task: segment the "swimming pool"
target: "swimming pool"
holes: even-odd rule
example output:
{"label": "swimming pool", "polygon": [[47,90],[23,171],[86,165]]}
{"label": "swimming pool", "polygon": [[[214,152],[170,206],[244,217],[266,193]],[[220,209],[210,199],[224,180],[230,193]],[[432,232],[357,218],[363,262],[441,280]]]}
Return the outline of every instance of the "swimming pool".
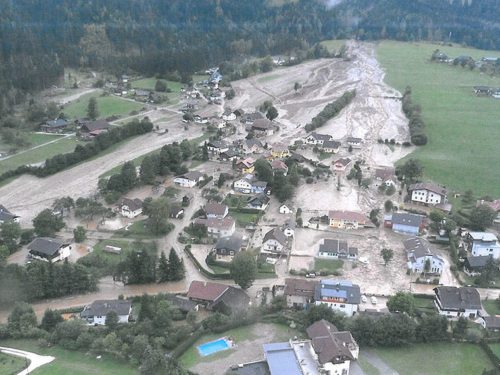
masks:
{"label": "swimming pool", "polygon": [[206,343],[198,346],[198,350],[201,356],[207,356],[217,352],[220,351],[226,350],[230,348],[230,344],[228,342],[225,338],[222,338],[217,340]]}

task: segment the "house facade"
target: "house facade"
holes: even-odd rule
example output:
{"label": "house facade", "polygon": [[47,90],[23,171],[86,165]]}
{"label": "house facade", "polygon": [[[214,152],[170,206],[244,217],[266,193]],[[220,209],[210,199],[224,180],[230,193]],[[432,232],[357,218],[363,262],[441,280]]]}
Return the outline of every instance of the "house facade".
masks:
{"label": "house facade", "polygon": [[338,172],[345,172],[347,168],[351,163],[351,159],[349,158],[340,158],[333,162],[333,169]]}
{"label": "house facade", "polygon": [[293,210],[289,205],[283,204],[279,207],[279,213],[284,214],[289,214],[293,213]]}
{"label": "house facade", "polygon": [[203,208],[207,218],[223,218],[227,216],[229,211],[229,209],[227,205],[218,203],[207,203]]}
{"label": "house facade", "polygon": [[348,146],[350,146],[354,148],[361,148],[363,141],[363,139],[362,138],[352,137],[348,137],[346,141]]}
{"label": "house facade", "polygon": [[208,152],[214,155],[220,155],[220,154],[229,150],[229,147],[225,142],[221,141],[210,141],[206,143],[207,149]]}
{"label": "house facade", "polygon": [[288,252],[288,246],[287,248],[288,242],[286,236],[281,229],[277,228],[273,228],[264,235],[261,251],[261,253],[264,253],[272,255],[280,255],[284,254]]}
{"label": "house facade", "polygon": [[285,281],[285,285],[284,294],[286,298],[288,308],[294,308],[305,309],[309,304],[314,303],[315,290],[317,285],[318,285],[318,281],[314,281],[310,280],[294,278],[286,278]]}
{"label": "house facade", "polygon": [[38,237],[33,240],[28,246],[29,256],[36,259],[53,263],[63,260],[69,257],[72,249],[71,244],[54,238],[44,237]]}
{"label": "house facade", "polygon": [[366,217],[360,212],[348,211],[333,210],[329,212],[329,225],[334,228],[343,229],[357,229],[366,225],[367,221]]}
{"label": "house facade", "polygon": [[328,153],[332,153],[334,154],[338,153],[341,145],[341,143],[337,141],[331,140],[323,142],[321,149],[323,152]]}
{"label": "house facade", "polygon": [[331,135],[316,133],[317,132],[313,132],[308,135],[304,139],[306,144],[313,145],[323,145],[324,141],[329,141],[333,140]]}
{"label": "house facade", "polygon": [[460,287],[441,286],[434,288],[435,296],[435,304],[438,310],[439,314],[451,318],[465,317],[466,318],[476,318],[479,314],[482,308],[480,296],[477,290],[471,287]]}
{"label": "house facade", "polygon": [[[408,264],[407,265],[412,272],[420,273],[424,272],[432,274],[441,274],[445,266],[445,262],[443,258],[432,253],[427,242],[421,238],[416,237],[407,239],[403,242],[407,255]],[[428,268],[426,271],[426,263]]]}
{"label": "house facade", "polygon": [[318,305],[325,304],[330,308],[337,311],[343,312],[346,316],[351,317],[357,313],[361,299],[360,287],[352,282],[343,280],[322,279],[315,289],[315,304]]}
{"label": "house facade", "polygon": [[229,263],[233,260],[235,255],[243,249],[243,239],[240,235],[234,234],[229,237],[223,237],[219,238],[213,249],[213,252],[217,261],[222,262]]}
{"label": "house facade", "polygon": [[409,186],[409,191],[412,203],[417,203],[426,205],[430,205],[434,206],[447,203],[447,196],[448,192],[444,187],[431,183],[418,183]]}
{"label": "house facade", "polygon": [[130,315],[132,311],[132,305],[131,301],[123,300],[95,300],[92,304],[85,306],[83,310],[80,314],[80,318],[86,321],[88,325],[105,325],[107,315],[113,311],[118,315],[118,323],[128,323]]}
{"label": "house facade", "polygon": [[189,188],[193,188],[198,183],[204,180],[204,177],[202,173],[196,171],[192,171],[187,173],[183,175],[178,176],[174,178],[174,183],[179,186]]}
{"label": "house facade", "polygon": [[289,152],[288,146],[280,142],[279,142],[272,145],[272,150],[271,152],[272,158],[276,159],[280,159],[288,157],[290,154],[290,150]]}
{"label": "house facade", "polygon": [[252,185],[248,176],[247,176],[243,178],[235,181],[233,185],[234,190],[238,192],[246,194],[250,194],[252,190]]}
{"label": "house facade", "polygon": [[353,260],[357,259],[358,253],[358,249],[354,247],[349,247],[347,241],[341,241],[334,239],[325,239],[321,245],[320,243],[319,249],[318,256],[322,258],[333,259],[344,259]]}
{"label": "house facade", "polygon": [[0,224],[11,221],[14,222],[19,223],[20,219],[20,217],[10,212],[7,208],[2,205],[0,205]]}
{"label": "house facade", "polygon": [[255,196],[248,199],[246,207],[262,211],[266,210],[269,204],[270,199],[266,194],[262,193],[260,193]]}
{"label": "house facade", "polygon": [[143,203],[140,199],[136,198],[134,199],[124,198],[121,203],[120,206],[120,212],[122,216],[129,218],[134,218],[142,214],[143,207]]}
{"label": "house facade", "polygon": [[466,236],[464,243],[465,243],[466,249],[468,251],[474,256],[491,256],[495,259],[500,259],[500,244],[497,238],[493,233],[485,232],[469,232]]}
{"label": "house facade", "polygon": [[424,227],[424,220],[423,216],[409,213],[393,213],[390,221],[392,229],[395,232],[413,235],[419,235]]}

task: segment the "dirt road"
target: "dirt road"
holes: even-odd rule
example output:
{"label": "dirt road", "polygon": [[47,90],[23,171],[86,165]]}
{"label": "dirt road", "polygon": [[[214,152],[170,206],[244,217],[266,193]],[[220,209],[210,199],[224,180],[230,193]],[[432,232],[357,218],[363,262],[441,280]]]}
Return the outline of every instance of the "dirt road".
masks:
{"label": "dirt road", "polygon": [[24,370],[18,373],[17,375],[27,375],[39,367],[40,367],[55,360],[55,357],[49,356],[42,356],[34,353],[16,349],[4,347],[0,347],[0,351],[5,354],[12,355],[18,357],[27,358],[30,362],[29,366]]}

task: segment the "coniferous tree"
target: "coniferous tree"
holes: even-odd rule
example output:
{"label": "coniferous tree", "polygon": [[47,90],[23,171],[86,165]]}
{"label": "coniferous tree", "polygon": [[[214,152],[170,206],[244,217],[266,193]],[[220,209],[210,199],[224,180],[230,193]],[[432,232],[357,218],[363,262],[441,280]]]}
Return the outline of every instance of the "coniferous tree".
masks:
{"label": "coniferous tree", "polygon": [[151,157],[150,156],[146,156],[141,163],[140,170],[140,179],[143,184],[146,184],[151,185],[154,183],[155,179],[155,174],[154,165]]}
{"label": "coniferous tree", "polygon": [[170,269],[169,268],[169,264],[166,256],[164,252],[162,252],[159,259],[158,266],[158,271],[157,273],[159,282],[164,282],[169,280],[169,273]]}
{"label": "coniferous tree", "polygon": [[169,280],[176,281],[183,279],[185,271],[183,262],[178,256],[176,251],[172,248],[171,249],[169,255],[168,268],[169,270],[168,274],[169,278]]}
{"label": "coniferous tree", "polygon": [[97,101],[95,97],[91,97],[88,103],[87,111],[87,115],[91,120],[95,120],[98,118],[99,114],[98,108]]}

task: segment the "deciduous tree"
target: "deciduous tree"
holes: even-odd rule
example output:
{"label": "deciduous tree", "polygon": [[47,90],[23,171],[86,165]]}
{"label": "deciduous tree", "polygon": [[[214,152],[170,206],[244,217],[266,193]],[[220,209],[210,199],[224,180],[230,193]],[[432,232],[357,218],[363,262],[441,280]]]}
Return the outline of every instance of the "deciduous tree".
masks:
{"label": "deciduous tree", "polygon": [[255,257],[252,253],[248,251],[243,251],[245,252],[240,252],[236,255],[231,263],[230,268],[230,272],[231,276],[235,282],[237,284],[243,289],[248,289],[253,283],[257,275],[257,263]]}

